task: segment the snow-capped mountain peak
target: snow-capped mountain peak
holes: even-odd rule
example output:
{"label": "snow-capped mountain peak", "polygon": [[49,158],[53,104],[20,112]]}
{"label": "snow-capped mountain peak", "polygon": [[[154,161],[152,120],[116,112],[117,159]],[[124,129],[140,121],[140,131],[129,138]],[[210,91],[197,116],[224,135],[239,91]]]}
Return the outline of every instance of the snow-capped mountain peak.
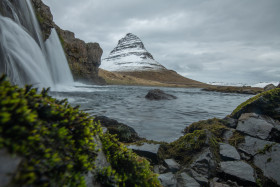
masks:
{"label": "snow-capped mountain peak", "polygon": [[125,37],[119,40],[118,44],[111,52],[108,57],[102,60],[100,68],[110,71],[126,72],[135,71],[157,71],[163,70],[167,69],[154,60],[153,56],[146,50],[143,43],[140,39],[140,38],[135,35],[131,33],[127,33]]}

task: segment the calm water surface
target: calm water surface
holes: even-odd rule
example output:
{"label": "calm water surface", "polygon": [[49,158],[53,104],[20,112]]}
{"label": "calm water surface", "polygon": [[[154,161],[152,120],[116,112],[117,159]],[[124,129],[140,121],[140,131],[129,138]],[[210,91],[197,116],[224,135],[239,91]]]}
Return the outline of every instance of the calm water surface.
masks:
{"label": "calm water surface", "polygon": [[152,101],[145,99],[145,96],[149,90],[154,88],[148,87],[126,86],[89,86],[87,87],[76,87],[75,89],[61,92],[52,92],[51,94],[59,99],[68,98],[68,100],[73,106],[80,105],[81,109],[93,115],[103,115],[117,120],[132,127],[137,131],[139,135],[148,139],[170,142],[173,141],[182,135],[182,130],[187,126],[194,122],[216,117],[219,118],[223,118],[234,110],[237,106],[252,96],[248,95],[201,91],[201,89],[187,88],[159,88],[167,93],[177,96],[179,99],[172,100]]}

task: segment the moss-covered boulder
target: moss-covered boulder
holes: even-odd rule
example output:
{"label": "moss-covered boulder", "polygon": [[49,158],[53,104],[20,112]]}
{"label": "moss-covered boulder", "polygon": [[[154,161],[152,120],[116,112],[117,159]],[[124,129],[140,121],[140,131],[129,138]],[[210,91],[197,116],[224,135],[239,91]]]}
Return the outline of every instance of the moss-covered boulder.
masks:
{"label": "moss-covered boulder", "polygon": [[[14,155],[22,159],[20,165],[14,173],[9,173],[12,179],[9,183],[16,186],[87,186],[86,179],[90,176],[89,181],[109,186],[160,186],[156,175],[150,169],[148,161],[136,155],[130,150],[120,143],[112,135],[103,133],[99,124],[94,123],[92,118],[87,114],[81,111],[76,107],[71,107],[66,100],[60,101],[50,97],[45,89],[40,93],[29,85],[22,89],[11,85],[3,76],[0,80],[0,150],[7,150],[11,157]],[[98,155],[101,150],[106,155],[104,159],[108,161],[109,165],[96,164]]]}
{"label": "moss-covered boulder", "polygon": [[244,113],[255,113],[261,115],[265,115],[277,120],[280,120],[280,88],[275,88],[277,89],[270,90],[259,94],[253,97],[241,104],[232,112],[231,117],[237,119]]}

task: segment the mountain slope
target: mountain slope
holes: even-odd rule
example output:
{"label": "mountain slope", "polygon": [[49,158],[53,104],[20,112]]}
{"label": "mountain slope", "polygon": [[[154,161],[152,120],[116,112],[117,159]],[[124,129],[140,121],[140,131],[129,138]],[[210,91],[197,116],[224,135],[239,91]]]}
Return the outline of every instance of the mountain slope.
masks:
{"label": "mountain slope", "polygon": [[167,69],[154,60],[153,56],[146,50],[143,43],[136,35],[129,33],[125,36],[125,37],[120,40],[119,40],[118,44],[109,55],[108,58],[103,59],[100,68],[110,71],[123,71],[127,72],[136,71],[145,71],[158,70],[162,70]]}

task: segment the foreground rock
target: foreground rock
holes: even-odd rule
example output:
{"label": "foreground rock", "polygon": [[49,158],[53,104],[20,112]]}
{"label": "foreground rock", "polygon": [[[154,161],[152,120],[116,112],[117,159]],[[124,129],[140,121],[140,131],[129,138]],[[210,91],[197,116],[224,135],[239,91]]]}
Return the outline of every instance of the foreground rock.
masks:
{"label": "foreground rock", "polygon": [[150,90],[146,96],[145,97],[146,99],[153,100],[168,100],[175,99],[178,97],[168,94],[167,94],[161,90],[159,89],[153,89],[155,90]]}
{"label": "foreground rock", "polygon": [[158,164],[158,159],[157,155],[160,145],[161,144],[145,143],[142,145],[129,145],[128,148],[131,149],[140,156],[144,157],[151,161],[154,164]]}

